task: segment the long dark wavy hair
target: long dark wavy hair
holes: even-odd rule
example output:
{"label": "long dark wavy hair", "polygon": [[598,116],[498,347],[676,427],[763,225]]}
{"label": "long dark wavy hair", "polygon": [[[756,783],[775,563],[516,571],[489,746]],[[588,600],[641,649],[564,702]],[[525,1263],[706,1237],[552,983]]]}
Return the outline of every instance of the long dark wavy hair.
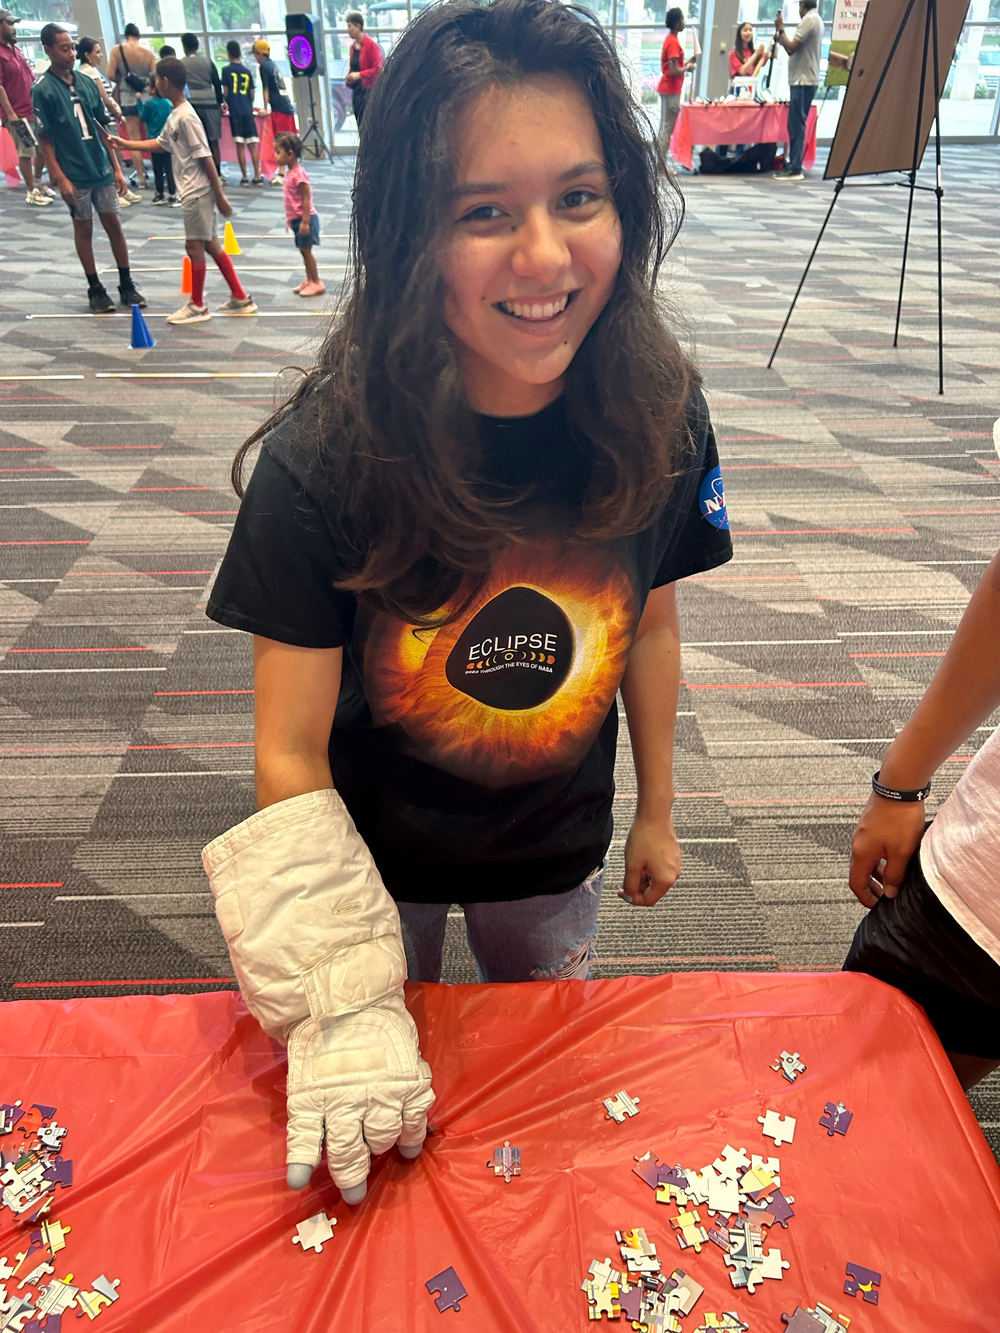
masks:
{"label": "long dark wavy hair", "polygon": [[668,326],[656,288],[658,271],[683,218],[683,200],[665,169],[650,128],[628,92],[614,46],[590,13],[555,0],[446,0],[422,12],[401,35],[367,99],[356,169],[348,272],[342,302],[314,367],[291,398],[239,449],[232,468],[233,487],[242,496],[245,461],[256,442],[292,414],[314,471],[310,486],[344,554],[335,583],[414,623],[437,623],[460,588],[475,590],[501,547],[519,537],[515,509],[485,483],[477,421],[465,397],[454,340],[443,318],[443,283],[435,254],[452,214],[453,142],[458,115],[483,91],[538,76],[560,75],[576,83],[590,104],[602,142],[612,195],[621,223],[622,253],[616,287],[566,372],[565,401],[570,428],[589,453],[592,473],[574,533],[580,540],[608,540],[641,531],[660,514],[691,439],[685,409],[699,376]]}

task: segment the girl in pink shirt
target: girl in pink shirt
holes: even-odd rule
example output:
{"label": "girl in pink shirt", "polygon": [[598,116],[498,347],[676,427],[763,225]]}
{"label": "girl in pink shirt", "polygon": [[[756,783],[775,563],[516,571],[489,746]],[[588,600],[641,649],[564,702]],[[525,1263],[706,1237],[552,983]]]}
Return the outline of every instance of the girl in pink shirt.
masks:
{"label": "girl in pink shirt", "polygon": [[320,279],[313,248],[320,244],[320,227],[318,215],[313,201],[309,176],[301,164],[302,142],[298,135],[290,132],[283,132],[274,137],[275,157],[283,176],[283,196],[287,225],[292,230],[296,246],[301,253],[306,271],[306,279],[293,290],[302,297],[320,296],[325,292],[325,285]]}

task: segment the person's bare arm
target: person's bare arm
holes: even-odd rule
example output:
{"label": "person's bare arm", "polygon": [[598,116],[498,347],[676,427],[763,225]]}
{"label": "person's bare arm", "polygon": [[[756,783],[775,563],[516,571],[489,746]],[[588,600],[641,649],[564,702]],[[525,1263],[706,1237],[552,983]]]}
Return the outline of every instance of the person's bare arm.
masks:
{"label": "person's bare arm", "polygon": [[311,187],[309,182],[303,181],[298,183],[298,189],[302,206],[302,213],[299,228],[301,234],[306,235],[310,234],[311,196]]}
{"label": "person's bare arm", "polygon": [[8,121],[18,122],[21,118],[14,110],[5,89],[0,84],[0,105]]}
{"label": "person's bare arm", "polygon": [[672,819],[674,734],[680,676],[680,633],[674,583],[650,591],[631,649],[621,685],[637,779],[637,802],[635,818],[626,843],[624,887],[619,896],[636,905],[653,906],[669,889],[680,875],[681,855]]}
{"label": "person's bare arm", "polygon": [[783,47],[789,55],[793,54],[798,51],[802,44],[801,40],[797,38],[789,38],[785,29],[783,18],[780,12],[775,17],[776,30],[775,35],[776,42]]}
{"label": "person's bare arm", "polygon": [[78,192],[73,184],[63,172],[57,160],[50,140],[44,134],[38,134],[38,140],[40,149],[49,173],[49,178],[67,205],[72,205],[78,201]]}
{"label": "person's bare arm", "polygon": [[254,636],[255,731],[255,773],[258,805],[260,809],[290,798],[333,787],[328,750],[341,681],[343,649],[306,649]]}
{"label": "person's bare arm", "polygon": [[[913,714],[887,750],[880,771],[880,781],[898,790],[919,790],[927,784],[936,770],[1000,704],[1000,553],[984,573],[961,620],[947,654]],[[881,879],[886,897],[897,895],[908,862],[924,834],[924,802],[901,803],[872,794],[853,837],[850,873],[850,888],[865,906],[872,907],[877,899],[869,884],[869,877],[884,860]]]}
{"label": "person's bare arm", "polygon": [[143,151],[147,152],[164,151],[158,139],[148,139],[138,140],[124,139],[119,136],[108,134],[108,142],[118,151]]}
{"label": "person's bare arm", "polygon": [[199,159],[208,177],[216,201],[216,205],[221,215],[225,218],[232,217],[233,209],[222,188],[221,182],[213,160],[210,156]]}

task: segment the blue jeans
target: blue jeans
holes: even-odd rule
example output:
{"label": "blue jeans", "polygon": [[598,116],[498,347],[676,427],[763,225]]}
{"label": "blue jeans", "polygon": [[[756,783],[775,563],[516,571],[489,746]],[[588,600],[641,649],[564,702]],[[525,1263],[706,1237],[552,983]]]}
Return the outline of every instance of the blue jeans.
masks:
{"label": "blue jeans", "polygon": [[[602,864],[573,890],[510,901],[462,904],[468,940],[481,982],[504,982],[588,978],[605,870]],[[444,939],[450,903],[414,903],[397,901],[410,981],[435,982],[440,980]]]}
{"label": "blue jeans", "polygon": [[792,85],[789,91],[790,96],[787,122],[789,135],[787,166],[796,171],[801,171],[805,144],[806,127],[809,111],[817,90],[817,85]]}

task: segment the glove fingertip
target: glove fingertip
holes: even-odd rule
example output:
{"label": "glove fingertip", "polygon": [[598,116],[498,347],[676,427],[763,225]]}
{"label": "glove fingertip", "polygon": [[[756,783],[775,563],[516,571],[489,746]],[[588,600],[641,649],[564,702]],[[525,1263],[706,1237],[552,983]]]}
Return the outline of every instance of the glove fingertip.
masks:
{"label": "glove fingertip", "polygon": [[398,1151],[403,1158],[407,1160],[412,1160],[419,1156],[423,1148],[423,1142],[415,1145],[409,1145],[397,1144]]}
{"label": "glove fingertip", "polygon": [[286,1177],[287,1185],[294,1190],[303,1190],[308,1186],[315,1168],[311,1164],[293,1162],[288,1164]]}
{"label": "glove fingertip", "polygon": [[364,1181],[357,1185],[353,1186],[340,1187],[340,1191],[344,1202],[350,1205],[355,1205],[361,1202],[365,1197],[367,1193],[367,1181]]}

